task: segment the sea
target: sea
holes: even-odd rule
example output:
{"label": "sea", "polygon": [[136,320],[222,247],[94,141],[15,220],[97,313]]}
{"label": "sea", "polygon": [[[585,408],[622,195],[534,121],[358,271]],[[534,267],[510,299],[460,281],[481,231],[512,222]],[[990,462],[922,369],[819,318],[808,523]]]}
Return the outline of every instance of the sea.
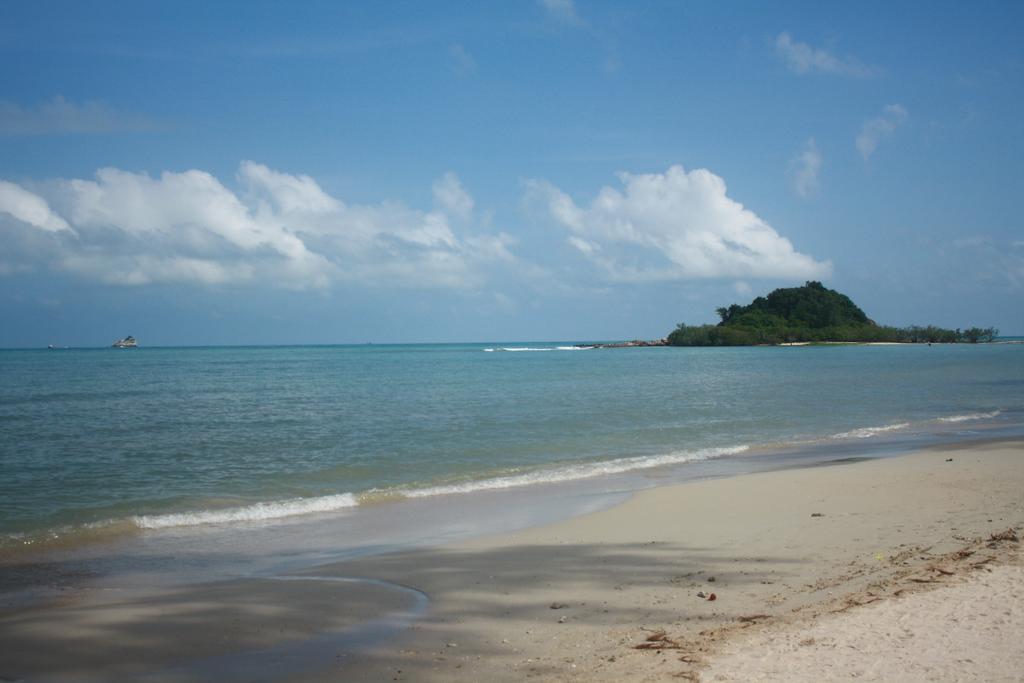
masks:
{"label": "sea", "polygon": [[262,562],[277,571],[285,558],[307,563],[521,527],[610,505],[645,487],[694,479],[891,455],[935,443],[1024,436],[1024,344],[882,345],[716,348],[598,348],[572,342],[464,344],[19,350],[0,350],[0,561],[49,552],[73,553],[80,557],[186,557],[177,564],[161,564],[170,572],[209,575],[215,564],[227,575]]}

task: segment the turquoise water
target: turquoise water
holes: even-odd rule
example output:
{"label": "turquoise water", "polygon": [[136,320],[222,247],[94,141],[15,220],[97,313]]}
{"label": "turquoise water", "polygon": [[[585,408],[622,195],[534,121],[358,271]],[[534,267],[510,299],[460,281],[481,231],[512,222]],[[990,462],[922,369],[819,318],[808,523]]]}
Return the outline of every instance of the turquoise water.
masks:
{"label": "turquoise water", "polygon": [[539,344],[99,349],[0,352],[0,546],[103,528],[134,530],[283,518],[386,501],[535,485],[749,454],[787,444],[862,444],[906,434],[998,427],[1013,429],[1024,423],[1024,345],[882,346],[699,349],[655,348],[572,350]]}

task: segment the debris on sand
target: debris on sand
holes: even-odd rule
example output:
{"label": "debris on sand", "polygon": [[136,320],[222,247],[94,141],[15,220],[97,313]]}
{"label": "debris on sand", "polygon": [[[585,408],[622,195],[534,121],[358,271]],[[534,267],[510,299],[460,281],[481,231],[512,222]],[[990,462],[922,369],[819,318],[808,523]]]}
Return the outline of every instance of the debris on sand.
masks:
{"label": "debris on sand", "polygon": [[760,619],[766,619],[770,616],[766,614],[753,614],[755,615],[743,616],[738,617],[738,620],[743,623],[752,623]]}
{"label": "debris on sand", "polygon": [[989,539],[990,542],[1008,541],[1015,542],[1019,542],[1018,536],[1013,528],[1009,528],[1006,530],[996,534],[992,534]]}
{"label": "debris on sand", "polygon": [[655,632],[648,636],[644,642],[634,646],[634,649],[643,650],[654,650],[677,649],[681,649],[682,645],[678,642],[668,637],[665,631],[661,630]]}

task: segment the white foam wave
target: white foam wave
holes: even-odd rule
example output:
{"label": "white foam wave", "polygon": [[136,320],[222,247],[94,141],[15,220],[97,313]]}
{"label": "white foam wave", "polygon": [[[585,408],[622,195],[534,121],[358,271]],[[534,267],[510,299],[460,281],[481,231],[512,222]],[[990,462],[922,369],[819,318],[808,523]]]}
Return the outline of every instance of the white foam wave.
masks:
{"label": "white foam wave", "polygon": [[748,450],[748,446],[740,445],[735,447],[702,449],[693,451],[685,451],[655,456],[643,456],[606,461],[564,466],[556,469],[541,470],[519,474],[447,485],[442,485],[410,490],[401,492],[407,497],[417,498],[511,488],[539,484],[553,483],[584,479],[667,465],[678,464],[738,454]]}
{"label": "white foam wave", "polygon": [[155,529],[224,523],[262,521],[320,512],[328,512],[355,506],[359,503],[353,494],[347,493],[325,496],[256,503],[251,505],[224,509],[152,515],[140,515],[130,518],[137,527],[144,529]]}
{"label": "white foam wave", "polygon": [[593,346],[557,346],[555,347],[494,347],[484,348],[483,351],[488,352],[493,352],[497,351],[506,352],[540,352],[563,351],[576,351],[593,349]]}
{"label": "white foam wave", "polygon": [[999,409],[992,412],[964,414],[938,418],[938,422],[952,423],[988,419],[994,418],[1002,413]]}
{"label": "white foam wave", "polygon": [[903,422],[883,426],[871,427],[866,427],[836,434],[830,438],[836,439],[857,438],[863,439],[872,437],[878,434],[883,433],[900,430],[910,426],[910,422]]}

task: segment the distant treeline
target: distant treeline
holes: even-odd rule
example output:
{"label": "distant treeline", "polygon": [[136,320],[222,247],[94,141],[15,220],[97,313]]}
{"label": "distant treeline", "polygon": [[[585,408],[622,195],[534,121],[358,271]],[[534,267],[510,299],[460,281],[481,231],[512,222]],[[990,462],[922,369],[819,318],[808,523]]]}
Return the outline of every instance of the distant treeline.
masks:
{"label": "distant treeline", "polygon": [[777,289],[765,297],[759,297],[747,306],[734,305],[716,310],[722,321],[716,325],[687,326],[681,323],[668,337],[668,344],[678,346],[735,346],[805,342],[975,343],[992,341],[999,332],[994,328],[945,329],[933,326],[913,326],[902,328],[876,325],[846,296],[812,281],[801,287]]}

